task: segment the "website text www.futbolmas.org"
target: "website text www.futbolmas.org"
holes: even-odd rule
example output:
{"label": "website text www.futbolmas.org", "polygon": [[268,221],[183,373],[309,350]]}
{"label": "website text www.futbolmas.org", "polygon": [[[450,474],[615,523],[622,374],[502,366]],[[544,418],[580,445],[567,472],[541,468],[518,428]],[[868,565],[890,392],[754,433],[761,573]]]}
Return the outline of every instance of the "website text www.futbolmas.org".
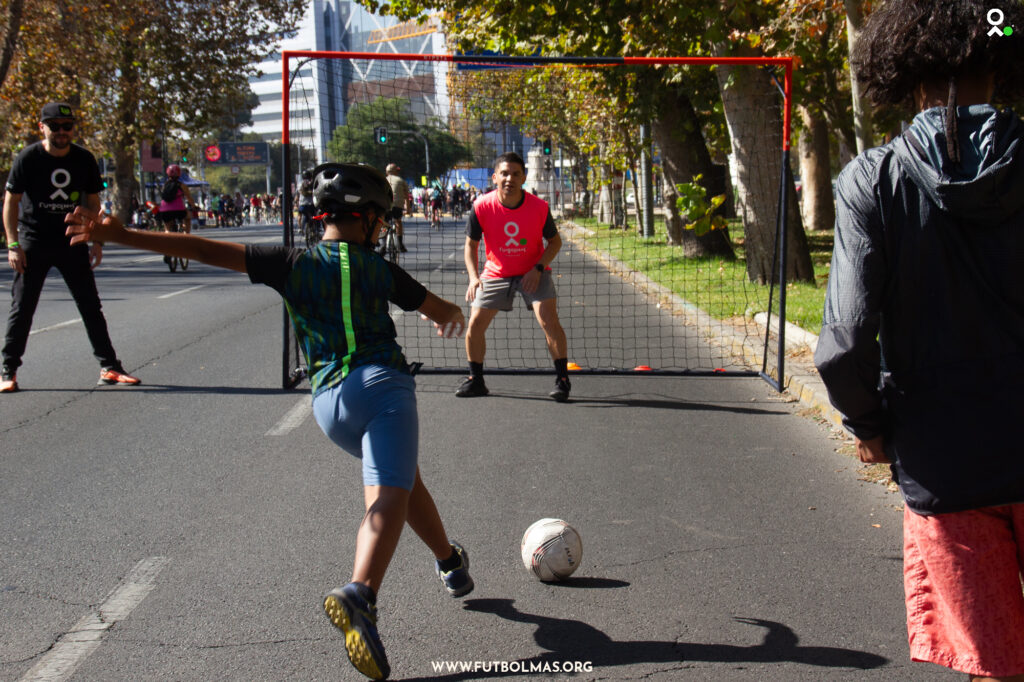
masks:
{"label": "website text www.futbolmas.org", "polygon": [[432,668],[435,673],[517,673],[532,674],[571,673],[592,672],[593,666],[591,661],[539,661],[535,660],[515,661],[450,661],[431,661]]}

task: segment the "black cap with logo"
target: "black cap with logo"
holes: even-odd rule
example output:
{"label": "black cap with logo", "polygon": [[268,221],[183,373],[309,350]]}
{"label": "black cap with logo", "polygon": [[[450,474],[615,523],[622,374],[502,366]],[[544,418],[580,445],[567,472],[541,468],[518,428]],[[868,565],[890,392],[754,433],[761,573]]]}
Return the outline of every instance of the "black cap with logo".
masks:
{"label": "black cap with logo", "polygon": [[52,102],[47,104],[41,109],[40,121],[45,121],[55,119],[75,119],[71,105],[63,102]]}

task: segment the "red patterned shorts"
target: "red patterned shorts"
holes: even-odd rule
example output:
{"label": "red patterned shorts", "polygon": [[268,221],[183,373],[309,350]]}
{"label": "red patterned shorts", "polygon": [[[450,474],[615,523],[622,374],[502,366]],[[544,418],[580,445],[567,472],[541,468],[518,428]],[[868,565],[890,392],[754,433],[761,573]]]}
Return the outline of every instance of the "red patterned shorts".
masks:
{"label": "red patterned shorts", "polygon": [[1024,503],[924,517],[906,509],[904,516],[904,578],[910,651],[912,660],[931,662],[973,675],[999,677],[1024,673],[1024,596],[1021,579],[1024,562]]}

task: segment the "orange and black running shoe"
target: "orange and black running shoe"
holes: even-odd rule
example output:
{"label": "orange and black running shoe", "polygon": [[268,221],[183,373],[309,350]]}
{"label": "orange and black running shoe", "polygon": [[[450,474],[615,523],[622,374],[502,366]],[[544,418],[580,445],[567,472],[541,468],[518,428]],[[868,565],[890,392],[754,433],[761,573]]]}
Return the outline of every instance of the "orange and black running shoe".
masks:
{"label": "orange and black running shoe", "polygon": [[107,384],[137,385],[141,383],[139,379],[126,373],[121,366],[116,367],[102,368],[98,382],[98,385]]}
{"label": "orange and black running shoe", "polygon": [[0,393],[18,392],[18,386],[15,374],[12,372],[4,369],[0,374]]}

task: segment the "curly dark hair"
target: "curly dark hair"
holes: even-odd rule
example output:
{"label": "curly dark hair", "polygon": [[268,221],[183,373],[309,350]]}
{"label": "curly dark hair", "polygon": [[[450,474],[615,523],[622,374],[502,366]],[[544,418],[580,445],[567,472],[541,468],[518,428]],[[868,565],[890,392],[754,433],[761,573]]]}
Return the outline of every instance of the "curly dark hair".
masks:
{"label": "curly dark hair", "polygon": [[[922,83],[942,83],[967,75],[995,74],[995,99],[1003,103],[1014,103],[1024,98],[1024,70],[1021,66],[1021,57],[1024,53],[1024,0],[889,0],[868,17],[851,59],[851,65],[868,98],[874,105],[898,105],[908,101],[916,87]],[[1002,27],[1010,27],[1010,34],[993,32],[988,13],[998,10],[1003,14]]]}

